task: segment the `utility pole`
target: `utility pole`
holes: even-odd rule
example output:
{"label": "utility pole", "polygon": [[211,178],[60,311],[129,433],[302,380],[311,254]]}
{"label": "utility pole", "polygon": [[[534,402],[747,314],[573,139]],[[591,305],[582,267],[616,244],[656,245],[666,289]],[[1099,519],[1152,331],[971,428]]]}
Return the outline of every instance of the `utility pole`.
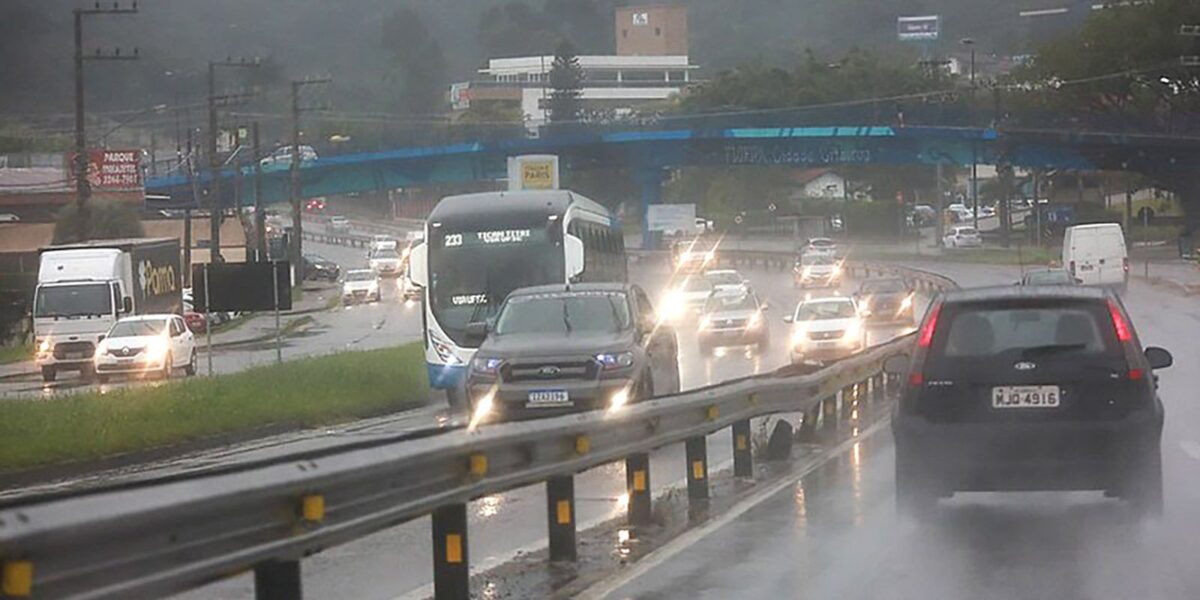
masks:
{"label": "utility pole", "polygon": [[[321,110],[321,107],[302,107],[300,103],[300,91],[307,86],[329,83],[332,79],[328,77],[291,80],[291,100],[292,128],[290,178],[290,201],[292,213],[292,231],[289,240],[289,259],[294,273],[302,266],[302,184],[300,174],[300,117],[302,113]],[[299,283],[300,277],[294,277],[293,281]]]}
{"label": "utility pole", "polygon": [[90,184],[87,178],[89,165],[85,127],[84,62],[88,60],[133,60],[138,58],[138,49],[134,48],[133,54],[122,56],[119,49],[115,49],[111,54],[103,54],[98,48],[93,55],[85,56],[83,52],[83,22],[85,17],[99,15],[111,15],[134,14],[138,12],[137,3],[133,2],[129,8],[122,8],[115,4],[110,8],[101,8],[98,1],[93,8],[74,9],[74,79],[75,139],[74,174],[79,229],[77,233],[80,241],[86,241],[90,236],[90,218],[87,204],[91,194]]}
{"label": "utility pole", "polygon": [[259,122],[255,120],[252,124],[252,142],[254,166],[254,189],[255,225],[257,260],[263,262],[268,261],[265,219],[265,211],[262,201],[262,156],[260,142]]}
{"label": "utility pole", "polygon": [[[977,142],[972,140],[972,158],[970,187],[972,204],[973,226],[979,232],[979,213],[977,165],[978,161]],[[970,95],[970,120],[974,126],[974,121],[976,97],[976,60],[975,39],[967,37],[961,39],[960,43],[970,49],[970,69],[969,73]]]}
{"label": "utility pole", "polygon": [[218,153],[218,138],[219,134],[217,113],[218,103],[244,99],[249,96],[244,94],[216,96],[216,68],[223,67],[257,68],[260,64],[258,60],[248,61],[244,58],[235,61],[229,57],[222,61],[209,61],[207,75],[208,94],[207,99],[209,133],[208,140],[208,156],[211,175],[210,190],[210,262],[216,263],[221,261],[220,244],[220,229],[223,216],[223,205],[220,188],[221,178],[221,165]]}
{"label": "utility pole", "polygon": [[187,165],[186,170],[189,186],[193,194],[193,202],[184,209],[184,264],[183,275],[185,283],[189,288],[191,284],[191,267],[192,261],[191,257],[193,244],[192,233],[192,207],[198,200],[194,169],[194,131],[189,122],[186,139],[187,157]]}

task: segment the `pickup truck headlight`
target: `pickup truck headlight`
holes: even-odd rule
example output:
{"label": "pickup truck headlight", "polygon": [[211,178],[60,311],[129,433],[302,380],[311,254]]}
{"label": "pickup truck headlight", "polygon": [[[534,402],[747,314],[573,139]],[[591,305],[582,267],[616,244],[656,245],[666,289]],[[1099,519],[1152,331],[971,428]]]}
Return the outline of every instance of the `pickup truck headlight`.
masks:
{"label": "pickup truck headlight", "polygon": [[601,353],[594,356],[600,364],[603,370],[614,370],[632,367],[634,360],[634,356],[632,352],[620,352],[616,353]]}
{"label": "pickup truck headlight", "polygon": [[498,358],[477,357],[472,360],[472,368],[476,373],[485,374],[493,374],[497,373],[503,361]]}

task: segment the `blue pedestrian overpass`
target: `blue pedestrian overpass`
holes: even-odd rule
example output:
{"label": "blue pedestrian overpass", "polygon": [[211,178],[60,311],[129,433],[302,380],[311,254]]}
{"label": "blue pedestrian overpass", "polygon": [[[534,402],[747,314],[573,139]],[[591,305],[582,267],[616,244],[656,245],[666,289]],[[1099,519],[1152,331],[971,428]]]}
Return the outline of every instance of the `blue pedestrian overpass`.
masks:
{"label": "blue pedestrian overpass", "polygon": [[[776,166],[799,167],[884,164],[897,165],[956,165],[1009,163],[1014,167],[1090,171],[1111,169],[1137,171],[1166,182],[1183,177],[1190,181],[1200,161],[1200,138],[1174,136],[1046,130],[1000,130],[974,127],[900,126],[808,126],[796,127],[691,127],[627,130],[564,129],[538,138],[518,137],[327,156],[301,165],[302,198],[452,183],[497,180],[506,176],[506,158],[523,154],[558,154],[564,171],[598,168],[629,169],[642,185],[644,204],[657,202],[665,169],[690,166]],[[177,175],[147,180],[147,194],[168,195],[176,206],[206,206],[211,175],[200,174],[195,186],[203,198],[194,203],[193,186],[185,176]],[[262,184],[264,202],[284,201],[289,197],[290,177],[286,168],[265,172]],[[254,203],[253,169],[244,167],[239,183],[242,204]],[[223,206],[233,205],[235,172],[231,167],[221,173]]]}

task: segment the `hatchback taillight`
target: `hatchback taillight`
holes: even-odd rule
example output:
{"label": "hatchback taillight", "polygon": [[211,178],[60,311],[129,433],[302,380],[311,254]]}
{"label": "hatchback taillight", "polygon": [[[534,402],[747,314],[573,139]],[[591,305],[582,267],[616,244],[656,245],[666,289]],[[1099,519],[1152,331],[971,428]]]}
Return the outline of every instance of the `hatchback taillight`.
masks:
{"label": "hatchback taillight", "polygon": [[1076,263],[1073,259],[1072,261],[1069,261],[1069,271],[1072,276],[1075,276],[1076,272]]}
{"label": "hatchback taillight", "polygon": [[1129,272],[1130,268],[1130,262],[1128,257],[1124,257],[1123,260],[1123,270],[1127,273]]}

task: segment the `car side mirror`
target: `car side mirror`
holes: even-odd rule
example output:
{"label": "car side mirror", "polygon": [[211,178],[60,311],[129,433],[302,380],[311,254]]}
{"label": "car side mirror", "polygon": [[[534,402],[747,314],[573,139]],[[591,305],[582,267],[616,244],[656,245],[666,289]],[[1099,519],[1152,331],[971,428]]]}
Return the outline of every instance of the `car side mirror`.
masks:
{"label": "car side mirror", "polygon": [[891,375],[900,375],[904,374],[908,371],[910,363],[909,356],[906,354],[892,355],[884,361],[883,368],[884,373]]}
{"label": "car side mirror", "polygon": [[1173,358],[1169,351],[1159,347],[1152,346],[1145,348],[1144,353],[1151,369],[1160,369],[1172,366],[1173,362]]}
{"label": "car side mirror", "polygon": [[486,338],[489,330],[489,327],[487,323],[482,321],[468,323],[465,329],[465,334],[468,339],[475,341],[481,341]]}
{"label": "car side mirror", "polygon": [[789,314],[782,316],[783,323],[793,323],[794,320],[793,315]]}
{"label": "car side mirror", "polygon": [[131,297],[125,296],[122,300],[122,308],[123,312],[127,313],[131,313],[133,310],[133,301]]}
{"label": "car side mirror", "polygon": [[102,334],[98,336],[98,342],[103,341],[106,337],[106,335],[104,334]]}

